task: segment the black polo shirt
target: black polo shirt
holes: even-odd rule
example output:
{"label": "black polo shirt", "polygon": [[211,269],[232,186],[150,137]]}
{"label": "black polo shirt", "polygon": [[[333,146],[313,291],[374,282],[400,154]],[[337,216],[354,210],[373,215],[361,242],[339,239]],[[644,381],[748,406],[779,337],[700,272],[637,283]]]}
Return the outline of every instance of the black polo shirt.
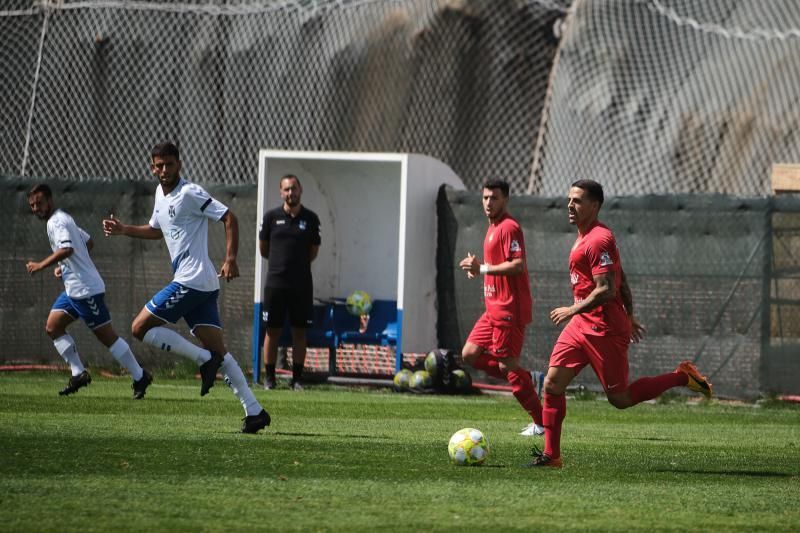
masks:
{"label": "black polo shirt", "polygon": [[315,213],[301,205],[300,211],[295,218],[284,212],[283,206],[268,211],[263,218],[259,239],[269,243],[268,268],[266,286],[278,288],[296,288],[311,287],[312,280],[311,271],[310,249],[312,245],[320,245],[321,241],[319,218]]}

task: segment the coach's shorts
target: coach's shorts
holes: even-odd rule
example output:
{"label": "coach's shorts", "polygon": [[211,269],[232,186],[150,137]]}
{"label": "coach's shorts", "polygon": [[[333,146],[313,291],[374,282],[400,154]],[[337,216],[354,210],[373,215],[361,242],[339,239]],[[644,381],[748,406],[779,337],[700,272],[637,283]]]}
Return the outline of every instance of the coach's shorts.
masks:
{"label": "coach's shorts", "polygon": [[290,326],[297,328],[310,328],[313,324],[313,288],[305,287],[301,289],[287,288],[265,287],[264,292],[262,317],[268,328],[283,328],[288,312]]}
{"label": "coach's shorts", "polygon": [[146,305],[147,310],[155,316],[171,323],[176,323],[180,318],[184,319],[192,331],[198,326],[209,326],[222,328],[217,305],[219,290],[209,291],[201,291],[187,287],[177,282],[173,281],[153,297]]}
{"label": "coach's shorts", "polygon": [[562,331],[553,349],[550,359],[550,366],[564,367],[571,368],[577,373],[588,364],[592,367],[604,389],[608,393],[618,393],[627,389],[629,376],[628,354],[629,338],[621,336],[601,336],[584,334],[576,327],[571,327],[571,322]]}
{"label": "coach's shorts", "polygon": [[525,336],[525,325],[504,325],[500,326],[492,325],[486,312],[478,320],[474,326],[466,342],[474,344],[488,351],[496,357],[501,358],[510,357],[515,358],[520,356]]}
{"label": "coach's shorts", "polygon": [[110,314],[104,302],[104,293],[100,293],[84,299],[72,299],[65,292],[63,292],[57,297],[50,311],[60,311],[68,314],[75,319],[81,318],[92,331],[111,322]]}

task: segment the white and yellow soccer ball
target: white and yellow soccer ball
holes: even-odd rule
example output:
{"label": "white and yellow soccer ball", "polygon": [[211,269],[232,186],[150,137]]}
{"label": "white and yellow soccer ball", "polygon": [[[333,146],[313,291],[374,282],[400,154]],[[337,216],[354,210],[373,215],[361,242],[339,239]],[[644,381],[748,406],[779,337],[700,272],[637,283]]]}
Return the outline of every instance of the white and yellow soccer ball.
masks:
{"label": "white and yellow soccer ball", "polygon": [[431,350],[426,356],[424,363],[425,370],[433,377],[437,376],[438,365],[437,350]]}
{"label": "white and yellow soccer ball", "polygon": [[356,290],[346,298],[345,305],[347,310],[351,315],[360,316],[368,315],[372,308],[372,301],[370,295],[364,291]]}
{"label": "white and yellow soccer ball", "polygon": [[395,375],[393,379],[394,384],[398,389],[403,390],[409,388],[411,378],[413,374],[409,369],[403,369],[399,370]]}
{"label": "white and yellow soccer ball", "polygon": [[409,387],[413,389],[424,389],[432,387],[433,383],[433,379],[427,371],[423,370],[416,370],[411,376],[409,382]]}
{"label": "white and yellow soccer ball", "polygon": [[449,441],[448,448],[449,455],[453,463],[460,466],[470,466],[483,464],[489,456],[490,448],[488,441],[484,435],[480,430],[473,428],[464,428],[453,434]]}

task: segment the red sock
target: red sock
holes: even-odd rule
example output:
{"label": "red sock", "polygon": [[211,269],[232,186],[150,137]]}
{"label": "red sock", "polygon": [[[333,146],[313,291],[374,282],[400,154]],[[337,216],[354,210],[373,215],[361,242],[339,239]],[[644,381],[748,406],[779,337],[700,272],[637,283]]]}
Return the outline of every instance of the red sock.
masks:
{"label": "red sock", "polygon": [[490,376],[501,379],[506,379],[506,375],[500,370],[498,361],[491,355],[487,352],[483,352],[472,364],[473,367],[484,372]]}
{"label": "red sock", "polygon": [[634,405],[657,397],[670,388],[687,385],[688,380],[688,376],[681,372],[673,372],[657,376],[640,378],[629,386],[628,390],[632,401]]}
{"label": "red sock", "polygon": [[566,415],[566,400],[564,395],[554,395],[544,392],[544,405],[542,413],[543,424],[546,429],[545,434],[545,443],[544,454],[554,459],[560,458],[560,440],[562,423]]}
{"label": "red sock", "polygon": [[507,377],[508,381],[512,387],[512,393],[523,408],[529,413],[533,420],[538,425],[542,425],[542,406],[534,388],[531,376],[529,371],[522,368],[507,373]]}

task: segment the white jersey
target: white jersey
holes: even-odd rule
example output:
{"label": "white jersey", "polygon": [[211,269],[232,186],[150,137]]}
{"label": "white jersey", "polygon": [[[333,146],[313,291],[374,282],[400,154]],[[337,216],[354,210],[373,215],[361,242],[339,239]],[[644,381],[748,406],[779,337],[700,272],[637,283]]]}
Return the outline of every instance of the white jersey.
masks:
{"label": "white jersey", "polygon": [[208,255],[208,220],[219,221],[228,210],[226,206],[213,198],[200,186],[180,178],[176,187],[169,194],[165,195],[160,184],[156,190],[154,208],[149,225],[162,231],[171,257],[174,276],[174,281],[200,291],[211,291],[219,289],[217,273]]}
{"label": "white jersey", "polygon": [[84,299],[105,292],[105,285],[94,264],[90,257],[86,244],[90,240],[90,235],[78,226],[70,215],[60,209],[56,209],[47,221],[47,233],[51,248],[53,252],[63,248],[72,248],[73,252],[68,258],[59,261],[66,294],[72,299]]}

